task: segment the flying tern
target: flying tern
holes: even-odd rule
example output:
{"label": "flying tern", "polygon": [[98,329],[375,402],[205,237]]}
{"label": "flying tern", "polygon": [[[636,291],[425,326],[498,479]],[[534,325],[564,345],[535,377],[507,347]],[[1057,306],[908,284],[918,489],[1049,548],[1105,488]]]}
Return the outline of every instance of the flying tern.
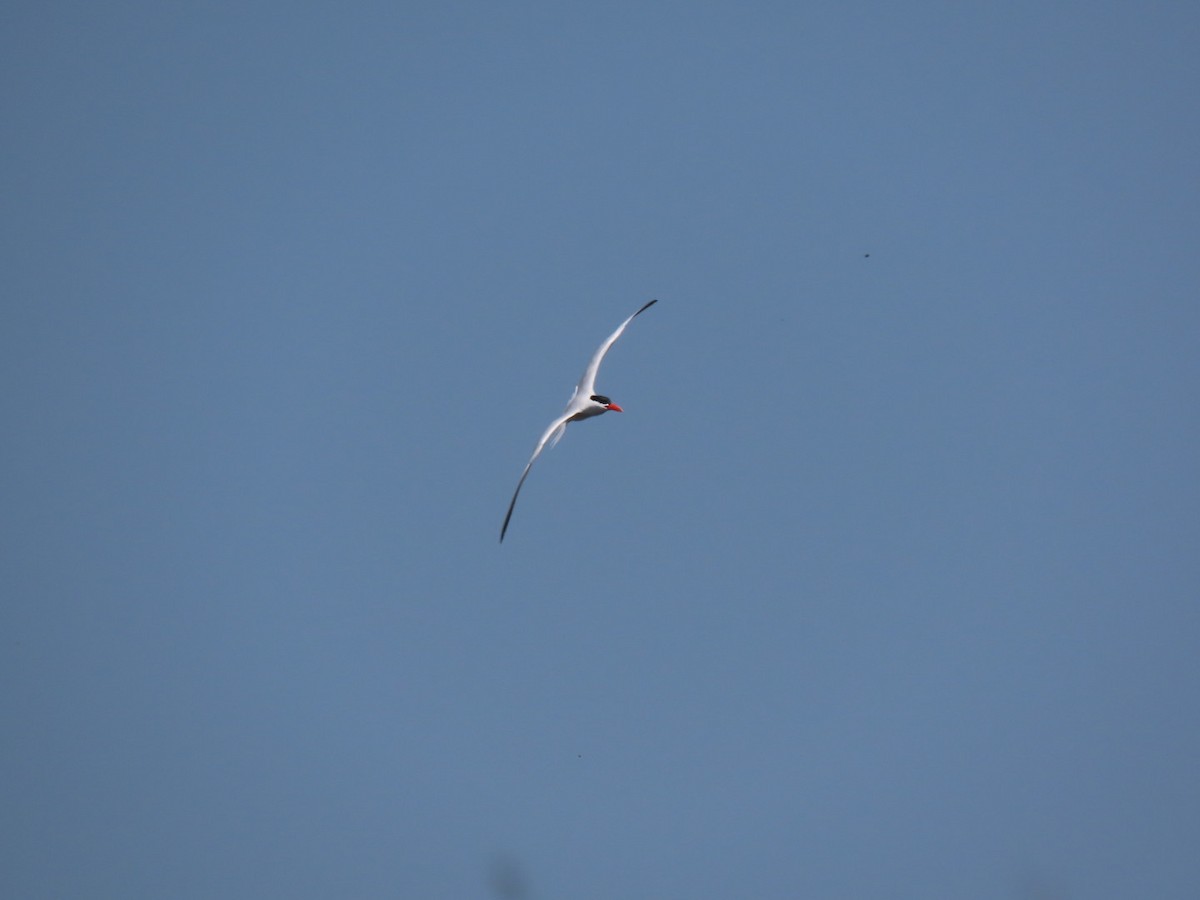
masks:
{"label": "flying tern", "polygon": [[605,395],[595,393],[595,381],[599,367],[608,351],[621,335],[632,320],[658,301],[651,300],[623,322],[599,347],[592,356],[564,411],[547,429],[541,437],[518,482],[505,516],[499,539],[503,541],[520,491],[533,464],[548,444],[551,448],[559,441],[569,423],[601,415],[608,411],[623,412],[622,408]]}

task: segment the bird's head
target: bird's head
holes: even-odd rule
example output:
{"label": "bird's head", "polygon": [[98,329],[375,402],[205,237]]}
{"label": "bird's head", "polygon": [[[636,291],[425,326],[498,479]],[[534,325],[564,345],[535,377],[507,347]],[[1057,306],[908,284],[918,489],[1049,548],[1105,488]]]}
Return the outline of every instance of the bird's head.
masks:
{"label": "bird's head", "polygon": [[618,405],[614,403],[607,397],[603,395],[597,395],[593,394],[589,399],[600,406],[606,411],[610,411],[623,412],[622,408]]}

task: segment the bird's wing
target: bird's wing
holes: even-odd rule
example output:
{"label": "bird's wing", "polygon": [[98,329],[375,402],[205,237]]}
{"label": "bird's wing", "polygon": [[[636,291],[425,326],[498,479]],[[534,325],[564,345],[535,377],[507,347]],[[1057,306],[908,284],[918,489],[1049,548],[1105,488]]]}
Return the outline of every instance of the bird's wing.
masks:
{"label": "bird's wing", "polygon": [[658,301],[653,299],[624,321],[598,348],[593,355],[576,388],[573,398],[580,398],[585,400],[595,393],[595,381],[600,364],[611,347],[621,335],[631,321]]}
{"label": "bird's wing", "polygon": [[548,441],[552,447],[557,443],[565,430],[566,425],[574,410],[569,408],[563,414],[550,425],[540,439],[520,478],[513,495],[504,520],[499,540],[503,541],[508,526],[520,491],[527,476],[534,462],[542,452]]}

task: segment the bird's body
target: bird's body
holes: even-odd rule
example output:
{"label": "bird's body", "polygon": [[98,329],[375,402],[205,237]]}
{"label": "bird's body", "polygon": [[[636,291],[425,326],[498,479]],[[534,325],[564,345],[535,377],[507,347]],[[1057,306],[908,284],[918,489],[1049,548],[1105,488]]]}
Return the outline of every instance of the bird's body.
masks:
{"label": "bird's body", "polygon": [[506,514],[500,536],[502,543],[510,521],[518,495],[534,462],[549,443],[552,448],[562,436],[568,423],[601,415],[609,411],[623,412],[622,408],[611,401],[609,397],[595,393],[595,380],[600,364],[609,350],[631,321],[658,301],[651,300],[623,322],[595,351],[563,413],[550,425],[540,439],[519,480]]}

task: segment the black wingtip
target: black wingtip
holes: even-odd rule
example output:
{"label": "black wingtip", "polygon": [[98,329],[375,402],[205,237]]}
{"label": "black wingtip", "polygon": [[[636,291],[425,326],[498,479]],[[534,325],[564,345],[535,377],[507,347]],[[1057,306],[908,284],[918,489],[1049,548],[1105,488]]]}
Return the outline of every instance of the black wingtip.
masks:
{"label": "black wingtip", "polygon": [[643,312],[651,306],[658,302],[657,298],[655,298],[646,303],[643,307],[639,309],[635,316]]}

